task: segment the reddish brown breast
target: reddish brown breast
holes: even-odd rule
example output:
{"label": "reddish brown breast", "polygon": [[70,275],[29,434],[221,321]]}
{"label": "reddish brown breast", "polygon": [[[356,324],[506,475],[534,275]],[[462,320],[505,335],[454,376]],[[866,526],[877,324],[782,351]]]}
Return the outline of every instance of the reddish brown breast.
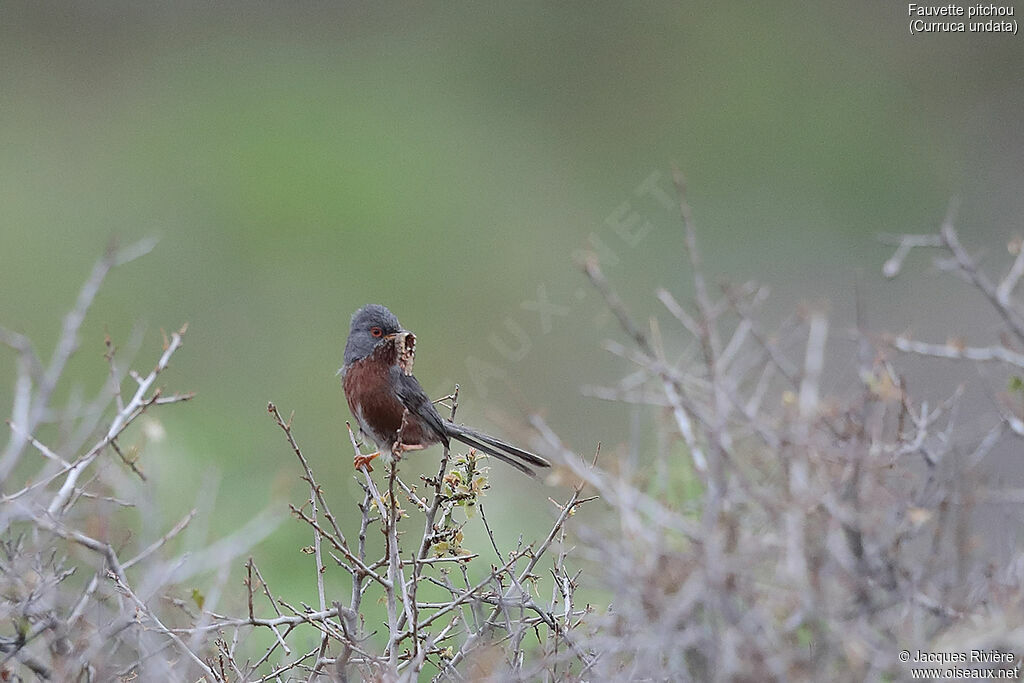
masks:
{"label": "reddish brown breast", "polygon": [[[405,407],[391,385],[390,368],[399,361],[399,351],[393,343],[380,343],[370,356],[349,365],[345,371],[343,379],[343,389],[351,411],[365,434],[371,437],[380,448],[390,449],[395,443],[405,415]],[[416,415],[410,415],[406,420],[401,439],[407,445],[429,445],[438,442],[439,437],[427,428]],[[403,350],[409,357],[412,345]]]}
{"label": "reddish brown breast", "polygon": [[388,375],[389,366],[371,357],[352,363],[347,369],[344,376],[343,387],[350,410],[357,420],[364,433],[371,437],[380,448],[389,448],[393,445],[404,414],[404,406],[390,388]]}

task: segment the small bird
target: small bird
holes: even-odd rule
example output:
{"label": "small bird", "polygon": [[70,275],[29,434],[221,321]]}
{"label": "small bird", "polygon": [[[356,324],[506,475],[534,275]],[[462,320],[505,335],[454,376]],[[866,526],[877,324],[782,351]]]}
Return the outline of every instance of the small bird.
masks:
{"label": "small bird", "polygon": [[350,410],[358,422],[361,432],[373,439],[379,450],[371,454],[355,456],[354,463],[356,469],[365,466],[382,453],[387,457],[441,443],[447,447],[452,439],[497,458],[534,477],[536,472],[529,466],[549,467],[550,463],[541,457],[478,431],[452,422],[441,416],[412,373],[415,345],[415,334],[403,329],[395,315],[382,305],[369,304],[354,312],[344,353],[344,364],[340,371],[343,379],[343,388]]}

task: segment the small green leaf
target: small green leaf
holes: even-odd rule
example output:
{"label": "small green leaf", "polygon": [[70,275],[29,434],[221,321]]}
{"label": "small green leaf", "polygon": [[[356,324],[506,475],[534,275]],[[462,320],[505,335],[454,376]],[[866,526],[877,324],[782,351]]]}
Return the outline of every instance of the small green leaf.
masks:
{"label": "small green leaf", "polygon": [[201,611],[203,609],[205,602],[205,597],[199,589],[193,588],[191,592],[191,597],[193,601]]}

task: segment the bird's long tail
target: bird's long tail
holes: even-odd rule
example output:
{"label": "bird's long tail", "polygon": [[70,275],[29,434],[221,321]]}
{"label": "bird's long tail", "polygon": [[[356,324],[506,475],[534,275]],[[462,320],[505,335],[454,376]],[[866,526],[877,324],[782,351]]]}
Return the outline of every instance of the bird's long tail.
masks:
{"label": "bird's long tail", "polygon": [[529,465],[543,468],[550,467],[550,463],[542,457],[507,443],[488,435],[445,420],[445,426],[449,437],[501,460],[530,476],[536,476],[535,472]]}

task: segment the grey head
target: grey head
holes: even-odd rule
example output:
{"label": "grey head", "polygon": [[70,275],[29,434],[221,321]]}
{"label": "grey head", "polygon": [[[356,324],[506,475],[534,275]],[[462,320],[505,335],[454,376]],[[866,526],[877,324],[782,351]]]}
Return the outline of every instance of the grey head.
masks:
{"label": "grey head", "polygon": [[388,310],[385,306],[377,304],[368,304],[356,311],[352,316],[349,335],[346,344],[344,354],[344,362],[346,366],[371,354],[378,343],[388,336],[403,331],[396,316]]}

